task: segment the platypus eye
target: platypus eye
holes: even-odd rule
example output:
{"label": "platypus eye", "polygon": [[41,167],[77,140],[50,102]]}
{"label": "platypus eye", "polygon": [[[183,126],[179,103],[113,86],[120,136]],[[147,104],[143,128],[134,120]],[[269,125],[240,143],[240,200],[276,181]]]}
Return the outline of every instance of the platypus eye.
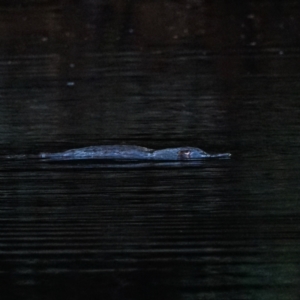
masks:
{"label": "platypus eye", "polygon": [[182,150],[178,152],[178,158],[183,160],[191,158],[190,157],[190,150]]}

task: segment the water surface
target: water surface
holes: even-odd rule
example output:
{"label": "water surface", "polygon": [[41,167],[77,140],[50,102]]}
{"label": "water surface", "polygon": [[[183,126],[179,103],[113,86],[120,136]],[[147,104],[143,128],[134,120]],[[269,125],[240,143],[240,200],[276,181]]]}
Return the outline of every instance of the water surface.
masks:
{"label": "water surface", "polygon": [[63,151],[72,148],[105,144],[132,144],[156,149],[188,145],[201,148],[210,153],[231,152],[231,160],[208,160],[196,166],[187,164],[132,166],[83,163],[51,164],[32,159],[0,160],[0,289],[4,299],[121,299],[298,299],[300,231],[299,184],[300,172],[299,159],[299,55],[298,4],[290,0],[281,5],[266,0],[257,5],[249,1],[238,9],[228,4],[185,1],[137,1],[108,1],[97,4],[92,1],[58,4],[51,1],[32,1],[21,4],[11,3],[1,5],[0,94],[0,155],[5,155]]}

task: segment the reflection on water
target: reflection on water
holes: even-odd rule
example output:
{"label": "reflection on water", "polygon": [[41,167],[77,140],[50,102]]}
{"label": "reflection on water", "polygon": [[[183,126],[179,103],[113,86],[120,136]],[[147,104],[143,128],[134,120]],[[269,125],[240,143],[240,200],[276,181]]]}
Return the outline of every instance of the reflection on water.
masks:
{"label": "reflection on water", "polygon": [[228,4],[188,1],[105,1],[100,3],[92,1],[58,4],[51,1],[1,4],[0,13],[1,48],[0,53],[0,156],[62,151],[71,148],[104,144],[134,144],[156,149],[181,146],[199,147],[210,153],[232,152],[231,160],[207,160],[196,165],[186,162],[172,165],[158,164],[91,164],[87,163],[53,164],[30,159],[14,160],[0,159],[0,290],[7,299],[100,299],[287,299],[298,299],[299,273],[299,169],[299,77],[298,12],[296,3],[289,1],[284,4],[263,1],[259,4],[243,4],[238,8]]}
{"label": "reflection on water", "polygon": [[[160,169],[116,169],[112,170],[77,168],[78,169],[50,168],[36,164],[21,170],[1,171],[1,181],[3,185],[1,201],[1,256],[3,260],[2,275],[2,288],[17,286],[20,293],[29,289],[34,294],[47,294],[50,298],[64,295],[81,296],[105,295],[110,298],[139,298],[146,293],[150,299],[157,297],[156,292],[161,290],[160,297],[182,298],[200,295],[204,297],[240,298],[263,297],[267,286],[269,296],[277,294],[279,288],[290,294],[297,285],[297,270],[299,246],[297,242],[298,227],[293,201],[284,208],[275,197],[279,191],[273,191],[270,183],[251,183],[254,177],[233,174],[231,170],[239,165],[231,160],[223,161],[211,161],[198,168]],[[64,292],[57,293],[56,289],[64,286]]]}

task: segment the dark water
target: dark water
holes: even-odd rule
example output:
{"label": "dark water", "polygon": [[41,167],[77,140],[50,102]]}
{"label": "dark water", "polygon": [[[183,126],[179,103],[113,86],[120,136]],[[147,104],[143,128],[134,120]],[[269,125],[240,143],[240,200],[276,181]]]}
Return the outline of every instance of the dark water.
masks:
{"label": "dark water", "polygon": [[3,2],[0,11],[0,155],[32,154],[100,144],[133,144],[154,148],[188,145],[198,147],[210,153],[232,152],[232,160],[208,160],[197,166],[180,164],[172,167],[164,165],[131,166],[92,164],[48,164],[33,160],[0,160],[0,299],[299,299],[300,263],[300,217],[299,194],[300,167],[298,150],[300,146],[300,53],[299,6],[296,1],[276,1],[246,2],[238,6],[217,1],[116,1],[22,1]]}

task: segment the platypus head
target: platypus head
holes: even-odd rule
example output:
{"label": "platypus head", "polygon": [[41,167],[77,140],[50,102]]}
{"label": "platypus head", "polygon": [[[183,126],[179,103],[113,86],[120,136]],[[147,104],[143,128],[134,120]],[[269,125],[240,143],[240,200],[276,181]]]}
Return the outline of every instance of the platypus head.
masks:
{"label": "platypus head", "polygon": [[230,158],[231,154],[229,153],[213,154],[209,154],[202,150],[198,148],[188,147],[182,147],[184,148],[179,148],[178,153],[178,160],[195,160],[203,158]]}
{"label": "platypus head", "polygon": [[198,148],[190,147],[181,147],[177,148],[170,148],[159,150],[154,151],[151,157],[155,160],[171,160],[175,161],[182,160],[195,160],[212,157],[226,158],[230,158],[230,154],[224,153],[226,154],[215,154],[211,155],[202,150]]}
{"label": "platypus head", "polygon": [[178,153],[178,160],[188,160],[199,159],[207,157],[211,156],[210,155],[204,151],[198,148],[188,147],[182,147],[184,148],[179,148]]}

